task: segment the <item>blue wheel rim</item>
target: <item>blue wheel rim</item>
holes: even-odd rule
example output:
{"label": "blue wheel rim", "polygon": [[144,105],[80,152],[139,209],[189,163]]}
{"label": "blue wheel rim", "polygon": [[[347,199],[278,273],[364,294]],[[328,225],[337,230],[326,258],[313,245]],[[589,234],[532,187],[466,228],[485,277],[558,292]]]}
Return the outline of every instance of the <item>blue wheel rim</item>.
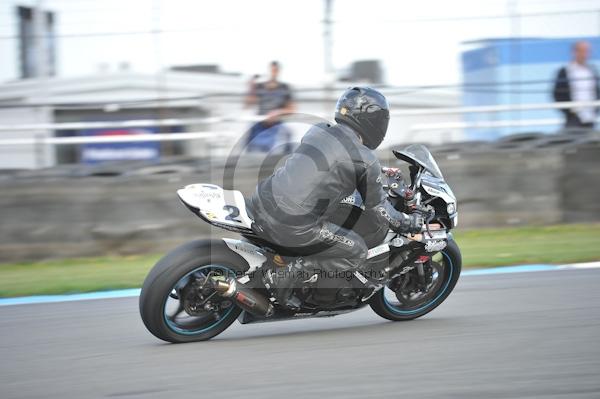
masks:
{"label": "blue wheel rim", "polygon": [[425,310],[430,307],[434,306],[437,302],[447,291],[454,272],[454,269],[452,261],[450,257],[446,252],[442,251],[441,253],[447,262],[449,273],[448,277],[444,283],[444,286],[439,291],[437,295],[431,300],[416,309],[406,310],[399,309],[393,304],[389,302],[385,295],[385,291],[382,291],[383,300],[386,307],[389,310],[393,313],[400,315],[411,315],[415,314]]}
{"label": "blue wheel rim", "polygon": [[191,271],[179,279],[171,289],[164,300],[162,311],[164,320],[169,329],[177,334],[188,335],[198,335],[209,331],[216,328],[223,323],[235,308],[233,304],[220,316],[220,318],[209,325],[202,328],[191,330],[181,328],[170,319],[169,318],[166,311],[167,303],[170,297],[169,295],[174,288],[178,285],[180,281],[187,278],[191,275],[205,269],[215,269],[222,270],[227,275],[235,276],[235,272],[231,269],[227,267],[219,265],[203,265]]}

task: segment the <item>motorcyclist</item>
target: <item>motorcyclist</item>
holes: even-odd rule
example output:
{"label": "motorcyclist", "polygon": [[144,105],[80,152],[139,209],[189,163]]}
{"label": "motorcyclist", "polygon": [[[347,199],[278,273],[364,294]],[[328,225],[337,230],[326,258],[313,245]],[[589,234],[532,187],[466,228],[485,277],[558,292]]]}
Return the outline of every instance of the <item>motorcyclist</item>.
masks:
{"label": "motorcyclist", "polygon": [[388,200],[381,182],[381,166],[374,152],[384,139],[390,118],[387,100],[379,91],[366,87],[354,87],[345,91],[338,100],[335,111],[336,125],[320,124],[312,127],[304,136],[299,147],[273,175],[259,183],[249,205],[255,219],[254,228],[257,234],[267,240],[283,247],[291,247],[305,256],[287,267],[289,273],[278,274],[273,282],[278,289],[277,301],[292,308],[298,304],[290,302],[292,288],[301,279],[304,261],[317,258],[319,267],[329,272],[357,271],[366,258],[368,249],[363,238],[355,232],[327,221],[336,211],[341,200],[357,190],[366,209],[388,223],[393,230],[400,232],[419,232],[424,222],[420,214],[405,214],[394,209]]}

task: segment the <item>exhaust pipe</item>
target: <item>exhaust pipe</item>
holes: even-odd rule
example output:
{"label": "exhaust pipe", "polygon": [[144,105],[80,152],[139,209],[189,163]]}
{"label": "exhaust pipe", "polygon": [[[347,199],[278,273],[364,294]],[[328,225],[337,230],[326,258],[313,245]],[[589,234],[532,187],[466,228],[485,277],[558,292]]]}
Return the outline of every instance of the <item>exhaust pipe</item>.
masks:
{"label": "exhaust pipe", "polygon": [[221,280],[213,280],[214,288],[218,294],[224,297],[232,298],[237,305],[244,310],[254,315],[262,317],[269,317],[274,313],[274,309],[269,300],[257,292],[232,278],[230,278],[225,281]]}

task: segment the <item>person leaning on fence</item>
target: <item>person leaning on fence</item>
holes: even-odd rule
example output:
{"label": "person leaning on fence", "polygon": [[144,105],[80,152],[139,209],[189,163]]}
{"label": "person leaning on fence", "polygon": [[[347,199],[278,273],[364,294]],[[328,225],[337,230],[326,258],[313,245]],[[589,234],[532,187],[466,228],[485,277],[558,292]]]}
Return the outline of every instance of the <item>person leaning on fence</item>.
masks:
{"label": "person leaning on fence", "polygon": [[[590,44],[584,41],[579,41],[573,44],[573,59],[570,63],[559,70],[555,81],[553,93],[554,100],[558,102],[567,102],[574,101],[578,102],[591,101],[597,101],[600,97],[600,88],[597,71],[588,61],[590,50]],[[598,107],[590,106],[561,109],[565,116],[565,128],[593,128],[598,114]]]}
{"label": "person leaning on fence", "polygon": [[247,139],[247,150],[252,151],[270,151],[282,143],[284,152],[290,152],[290,145],[291,135],[289,131],[281,121],[280,116],[294,111],[294,106],[292,92],[288,85],[279,81],[280,64],[276,61],[270,62],[270,75],[268,80],[264,82],[257,82],[258,76],[254,76],[250,81],[248,94],[246,98],[246,106],[257,105],[259,115],[266,117],[252,126]]}

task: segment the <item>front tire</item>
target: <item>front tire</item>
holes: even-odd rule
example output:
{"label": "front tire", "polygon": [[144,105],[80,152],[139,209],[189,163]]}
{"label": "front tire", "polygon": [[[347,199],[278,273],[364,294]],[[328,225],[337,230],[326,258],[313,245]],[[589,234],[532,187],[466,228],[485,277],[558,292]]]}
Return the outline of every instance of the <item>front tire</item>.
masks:
{"label": "front tire", "polygon": [[[188,313],[190,306],[178,305],[177,312],[191,317],[193,322],[181,323],[176,322],[176,315],[172,318],[167,313],[167,308],[174,298],[182,304],[182,297],[183,285],[188,286],[191,277],[205,276],[210,272],[239,277],[249,268],[244,259],[229,249],[223,241],[207,240],[198,240],[184,244],[166,255],[155,265],[146,278],[142,287],[139,302],[139,308],[141,317],[145,326],[153,335],[162,340],[173,343],[179,343],[208,340],[219,334],[229,327],[241,313],[241,309],[232,303],[220,313],[209,314],[205,316],[202,309],[198,310],[196,322]],[[209,319],[213,316],[214,320]]]}
{"label": "front tire", "polygon": [[412,307],[404,305],[400,302],[396,303],[389,299],[394,292],[387,286],[374,295],[370,302],[370,305],[374,312],[386,319],[394,321],[403,321],[415,319],[424,315],[430,312],[442,303],[450,294],[454,288],[459,278],[462,265],[462,259],[459,247],[454,240],[449,240],[446,248],[438,253],[439,259],[439,263],[443,262],[444,271],[440,281],[435,290],[427,300]]}

